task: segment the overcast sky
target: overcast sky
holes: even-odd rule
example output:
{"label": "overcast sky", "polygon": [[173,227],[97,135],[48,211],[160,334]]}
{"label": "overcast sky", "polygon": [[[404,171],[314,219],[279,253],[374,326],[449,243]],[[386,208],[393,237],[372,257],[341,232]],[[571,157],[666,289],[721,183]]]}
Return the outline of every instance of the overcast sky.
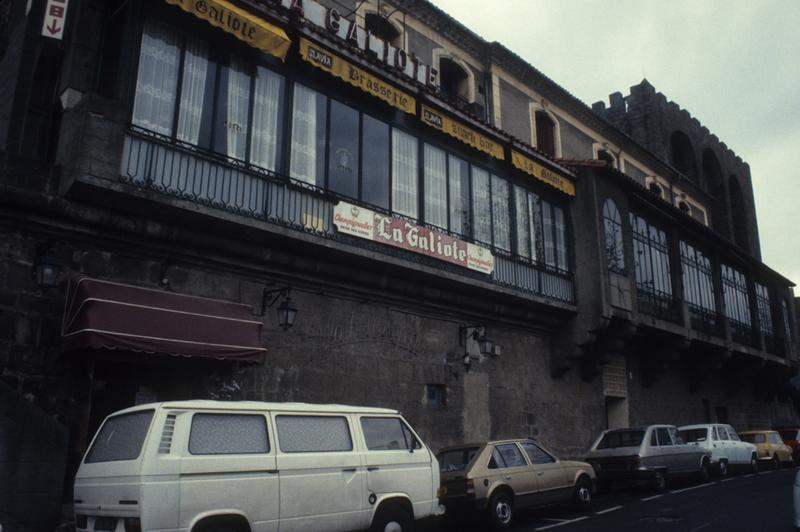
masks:
{"label": "overcast sky", "polygon": [[609,94],[618,90],[627,96],[630,87],[646,77],[655,88],[690,113],[751,166],[763,260],[774,269],[800,285],[800,196],[798,192],[800,148],[800,0],[432,0],[435,4],[488,41],[499,41],[587,104],[608,99]]}

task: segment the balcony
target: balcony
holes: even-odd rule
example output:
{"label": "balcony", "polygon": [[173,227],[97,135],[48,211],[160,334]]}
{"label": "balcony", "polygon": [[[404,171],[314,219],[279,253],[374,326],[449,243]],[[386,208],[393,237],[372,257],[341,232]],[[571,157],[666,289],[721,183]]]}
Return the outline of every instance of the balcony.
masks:
{"label": "balcony", "polygon": [[[315,235],[325,239],[341,242],[461,275],[486,280],[485,275],[442,261],[402,249],[339,233],[333,223],[333,209],[339,198],[321,188],[281,176],[181,144],[140,129],[130,129],[125,135],[120,172],[120,181],[188,201]],[[572,274],[540,263],[512,257],[502,251],[492,250],[495,257],[494,271],[488,280],[492,283],[561,303],[574,304],[575,296]],[[360,203],[347,197],[346,202]]]}
{"label": "balcony", "polygon": [[637,285],[637,304],[639,312],[660,319],[679,324],[682,322],[680,308],[676,299],[669,293],[653,289],[648,286]]}
{"label": "balcony", "polygon": [[751,325],[734,320],[729,318],[729,323],[731,331],[731,337],[732,341],[743,345],[756,348],[760,347],[755,331]]}
{"label": "balcony", "polygon": [[687,305],[689,309],[690,323],[691,328],[696,331],[715,336],[721,337],[725,336],[723,317],[715,312],[693,304],[689,303]]}

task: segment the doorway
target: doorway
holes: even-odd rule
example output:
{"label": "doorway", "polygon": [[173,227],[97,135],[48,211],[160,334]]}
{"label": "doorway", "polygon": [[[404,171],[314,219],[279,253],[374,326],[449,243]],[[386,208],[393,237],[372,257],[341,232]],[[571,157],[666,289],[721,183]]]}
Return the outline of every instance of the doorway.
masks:
{"label": "doorway", "polygon": [[614,429],[627,428],[629,425],[629,411],[627,398],[623,397],[605,396],[606,426],[607,429]]}

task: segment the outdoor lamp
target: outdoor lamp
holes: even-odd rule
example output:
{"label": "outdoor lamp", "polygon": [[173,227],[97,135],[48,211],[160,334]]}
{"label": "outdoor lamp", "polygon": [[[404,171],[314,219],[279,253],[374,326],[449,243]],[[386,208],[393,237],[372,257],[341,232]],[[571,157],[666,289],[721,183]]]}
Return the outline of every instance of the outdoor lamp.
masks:
{"label": "outdoor lamp", "polygon": [[292,327],[296,317],[298,310],[294,305],[287,289],[286,299],[283,300],[276,310],[277,312],[279,326],[285,331]]}

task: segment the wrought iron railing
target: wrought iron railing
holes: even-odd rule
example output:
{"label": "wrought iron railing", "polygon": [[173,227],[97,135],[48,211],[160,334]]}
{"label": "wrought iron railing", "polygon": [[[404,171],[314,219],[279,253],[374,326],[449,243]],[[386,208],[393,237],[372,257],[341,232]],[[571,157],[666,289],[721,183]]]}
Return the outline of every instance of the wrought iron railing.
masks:
{"label": "wrought iron railing", "polygon": [[681,323],[682,321],[680,309],[677,301],[671,294],[646,287],[637,286],[637,304],[639,312],[661,319],[677,323]]}
{"label": "wrought iron railing", "polygon": [[755,332],[751,325],[728,318],[731,331],[731,338],[734,342],[753,347],[759,347],[755,333]]}
{"label": "wrought iron railing", "polygon": [[[331,239],[477,279],[486,279],[486,275],[410,251],[339,233],[333,225],[333,209],[339,198],[324,189],[189,146],[137,128],[132,128],[125,137],[121,168],[121,181],[175,197]],[[510,256],[507,251],[492,249],[495,259],[495,268],[490,278],[491,282],[565,303],[575,303],[575,296],[572,273],[535,262]],[[363,205],[369,209],[381,211],[372,205]],[[345,198],[347,202],[359,204],[356,200]],[[440,232],[449,233],[437,227]]]}
{"label": "wrought iron railing", "polygon": [[689,303],[687,305],[689,309],[690,321],[691,328],[697,331],[716,336],[724,336],[723,317],[714,311]]}

